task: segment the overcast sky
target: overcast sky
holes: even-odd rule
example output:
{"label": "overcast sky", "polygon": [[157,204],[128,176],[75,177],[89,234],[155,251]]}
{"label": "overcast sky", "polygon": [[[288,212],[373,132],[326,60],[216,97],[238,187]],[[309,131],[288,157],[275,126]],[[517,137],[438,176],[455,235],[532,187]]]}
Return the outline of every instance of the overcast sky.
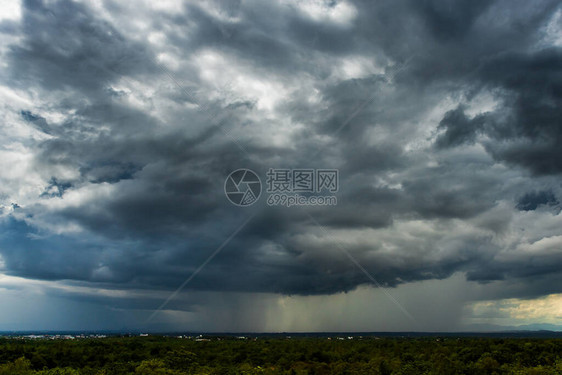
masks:
{"label": "overcast sky", "polygon": [[[337,331],[462,330],[495,325],[562,324],[562,22],[562,6],[559,1],[413,0],[342,1],[305,0],[239,1],[31,1],[2,0],[0,14],[0,330],[75,329],[246,331]],[[252,169],[265,182],[268,169],[335,169],[340,172],[336,206],[270,207],[265,190],[253,206],[237,207],[226,198],[224,188],[227,175],[239,168]]]}

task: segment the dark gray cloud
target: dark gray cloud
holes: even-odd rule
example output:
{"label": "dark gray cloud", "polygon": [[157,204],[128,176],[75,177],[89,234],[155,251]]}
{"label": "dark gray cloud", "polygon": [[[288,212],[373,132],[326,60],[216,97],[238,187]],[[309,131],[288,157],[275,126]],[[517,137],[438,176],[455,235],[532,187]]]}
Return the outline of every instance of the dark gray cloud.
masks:
{"label": "dark gray cloud", "polygon": [[[559,236],[559,216],[552,208],[559,204],[561,163],[562,53],[549,28],[554,14],[562,11],[557,1],[519,2],[517,7],[503,1],[391,1],[318,4],[309,8],[281,2],[183,4],[174,11],[133,9],[122,3],[106,2],[103,9],[70,1],[43,2],[23,1],[21,22],[1,22],[2,36],[18,35],[1,56],[7,71],[2,74],[3,85],[29,99],[9,103],[10,120],[32,135],[0,134],[27,149],[29,161],[26,172],[37,186],[30,194],[27,179],[6,183],[1,193],[4,235],[0,239],[0,252],[7,274],[43,280],[69,280],[110,289],[173,290],[252,214],[256,215],[186,288],[196,291],[263,292],[304,295],[346,293],[369,281],[308,216],[324,226],[382,285],[393,286],[422,280],[445,279],[461,271],[472,281],[531,280],[536,286],[553,275],[562,260],[553,243],[541,249],[533,259],[521,249]],[[264,178],[268,168],[338,168],[341,180],[337,207],[269,208],[263,200],[247,210],[230,205],[223,193],[224,178],[237,168],[250,168]],[[124,304],[132,308],[146,308],[155,300],[138,298]],[[544,221],[543,229],[532,226],[532,221]],[[9,212],[10,202],[22,206]],[[528,294],[541,295],[538,287]]]}
{"label": "dark gray cloud", "polygon": [[469,1],[465,1],[458,3],[451,1],[412,1],[411,3],[414,9],[420,13],[425,23],[425,25],[436,38],[443,41],[462,40],[464,36],[468,34],[479,16],[494,3],[488,0],[467,2]]}
{"label": "dark gray cloud", "polygon": [[463,144],[474,143],[478,133],[480,133],[485,123],[486,115],[478,115],[471,119],[467,117],[462,107],[457,107],[456,109],[447,112],[439,124],[438,129],[443,129],[446,131],[437,139],[436,143],[437,147],[441,148],[458,146]]}
{"label": "dark gray cloud", "polygon": [[539,206],[543,205],[547,205],[551,206],[559,204],[559,202],[555,196],[552,191],[539,191],[535,192],[531,192],[527,193],[521,197],[517,203],[516,207],[520,210],[528,211],[531,210],[536,210]]}

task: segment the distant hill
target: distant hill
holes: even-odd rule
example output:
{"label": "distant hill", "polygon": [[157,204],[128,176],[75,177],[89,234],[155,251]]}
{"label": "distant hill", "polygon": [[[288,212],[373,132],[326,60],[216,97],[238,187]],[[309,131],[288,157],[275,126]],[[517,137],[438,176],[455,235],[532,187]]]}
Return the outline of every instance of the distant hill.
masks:
{"label": "distant hill", "polygon": [[508,326],[489,324],[477,324],[466,326],[465,331],[472,332],[495,332],[518,331],[545,331],[562,332],[562,325],[551,324],[547,323],[535,323],[537,324],[532,324],[513,326]]}

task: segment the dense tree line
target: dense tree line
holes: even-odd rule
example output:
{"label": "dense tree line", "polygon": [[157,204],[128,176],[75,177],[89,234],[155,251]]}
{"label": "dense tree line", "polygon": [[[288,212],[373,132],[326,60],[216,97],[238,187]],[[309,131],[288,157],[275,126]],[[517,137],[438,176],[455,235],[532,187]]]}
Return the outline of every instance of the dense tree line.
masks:
{"label": "dense tree line", "polygon": [[0,375],[36,375],[40,374],[61,375],[174,374],[403,374],[562,374],[562,339],[425,338],[382,338],[368,338],[348,340],[329,340],[325,338],[271,339],[265,338],[241,340],[232,338],[213,338],[207,341],[151,336],[147,337],[115,337],[100,339],[60,340],[40,340],[0,339]]}

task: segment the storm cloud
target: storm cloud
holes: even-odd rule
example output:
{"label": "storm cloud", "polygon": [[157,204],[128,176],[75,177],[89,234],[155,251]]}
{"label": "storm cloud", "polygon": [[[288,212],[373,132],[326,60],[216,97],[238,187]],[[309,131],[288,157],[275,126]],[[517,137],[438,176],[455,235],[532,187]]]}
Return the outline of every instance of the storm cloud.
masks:
{"label": "storm cloud", "polygon": [[[0,204],[0,272],[9,276],[109,291],[95,297],[77,292],[63,294],[71,300],[84,298],[94,304],[151,312],[218,249],[222,249],[183,289],[193,293],[266,293],[279,296],[328,296],[357,290],[373,283],[350,259],[349,255],[383,287],[444,280],[461,273],[469,283],[501,282],[505,289],[484,298],[529,298],[562,292],[558,274],[562,260],[560,201],[562,194],[562,75],[561,4],[557,1],[301,1],[231,1],[141,3],[24,0],[15,13],[0,20],[1,55]],[[225,178],[239,167],[254,170],[264,182],[269,168],[338,169],[340,180],[336,206],[271,207],[262,199],[251,207],[235,207],[223,193]],[[200,302],[171,301],[167,308],[188,311]],[[111,291],[124,291],[125,300],[111,297]]]}

